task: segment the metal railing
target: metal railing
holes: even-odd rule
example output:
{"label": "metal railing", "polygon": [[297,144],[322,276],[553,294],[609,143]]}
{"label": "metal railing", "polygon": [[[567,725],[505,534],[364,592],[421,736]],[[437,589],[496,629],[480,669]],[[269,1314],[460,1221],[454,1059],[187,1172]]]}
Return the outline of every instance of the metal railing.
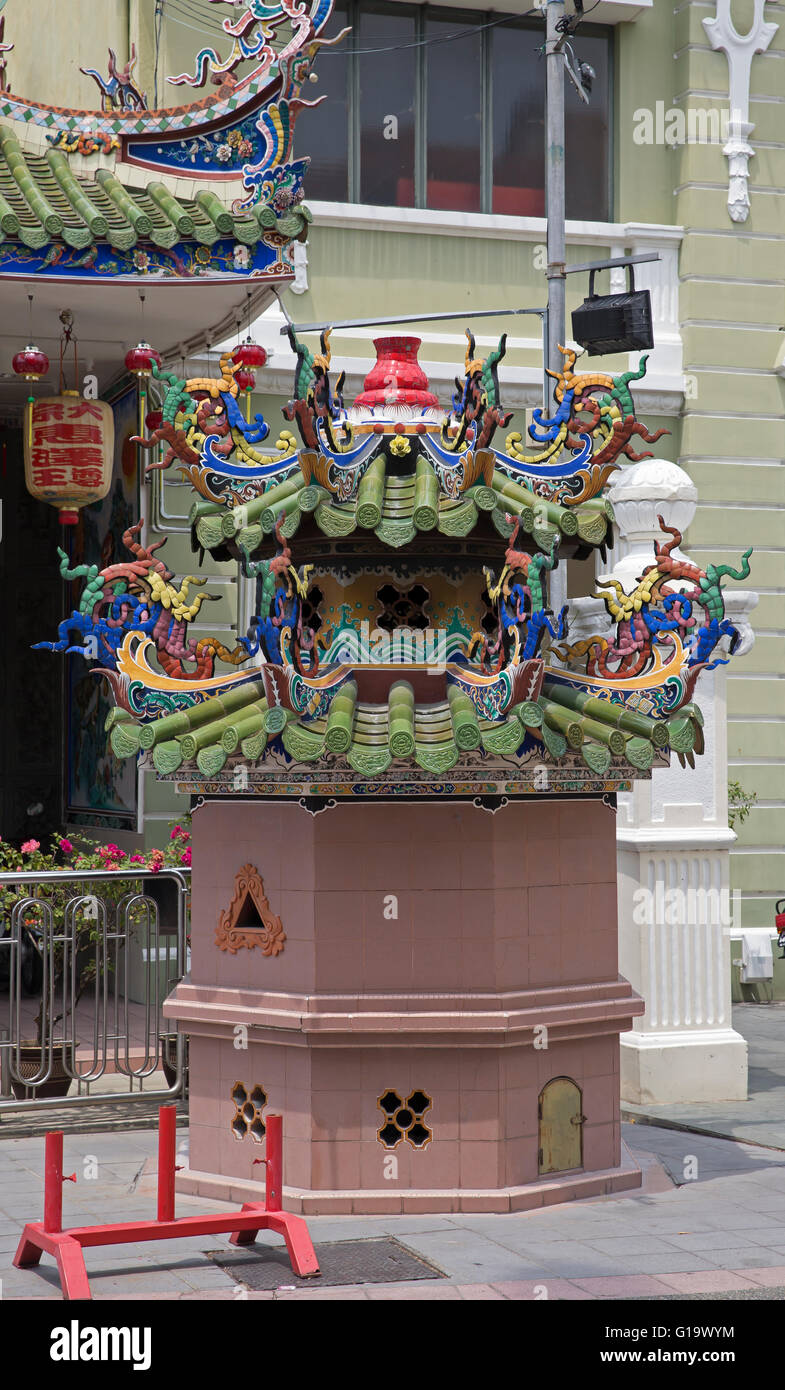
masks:
{"label": "metal railing", "polygon": [[[186,1040],[179,1033],[169,1056],[161,1012],[164,998],[185,972],[187,899],[190,885],[190,869],[162,867],[154,876],[149,867],[125,866],[117,870],[27,871],[0,874],[0,889],[17,889],[19,895],[0,920],[0,991],[7,973],[8,1004],[7,1027],[0,1029],[0,1111],[40,1108],[172,1098],[183,1094]],[[144,881],[173,882],[177,909],[169,930],[162,930],[158,903],[144,891]],[[34,1043],[24,1037],[25,983],[29,991],[32,979],[36,986],[34,1001],[38,1036]],[[142,1089],[165,1060],[175,1077],[168,1088]],[[114,889],[134,882],[134,887],[118,896],[99,891],[110,882]],[[128,1089],[108,1089],[108,1076],[127,1078]],[[47,1095],[59,1075],[62,1089],[75,1089],[75,1094]]]}

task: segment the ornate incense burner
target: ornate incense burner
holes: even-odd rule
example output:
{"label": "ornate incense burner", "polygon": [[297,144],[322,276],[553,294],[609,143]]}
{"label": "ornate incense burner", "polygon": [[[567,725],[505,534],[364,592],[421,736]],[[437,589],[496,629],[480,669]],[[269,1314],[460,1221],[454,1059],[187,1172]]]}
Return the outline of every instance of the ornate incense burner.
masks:
{"label": "ornate incense burner", "polygon": [[[291,333],[297,360],[294,395],[284,413],[301,438],[283,430],[274,449],[261,449],[270,431],[260,414],[249,424],[239,409],[235,362],[223,356],[220,377],[181,381],[172,373],[159,374],[166,383],[161,422],[142,446],[167,450],[149,469],[175,466],[200,495],[191,512],[194,545],[223,561],[233,557],[256,587],[252,622],[231,652],[216,639],[189,639],[188,626],[208,594],[188,599],[189,576],[178,590],[169,571],[135,543],[137,563],[92,576],[79,612],[61,627],[59,650],[75,628],[86,639],[79,649],[99,661],[118,701],[111,746],[120,757],[148,751],[158,772],[190,792],[241,791],[270,796],[505,796],[558,789],[603,793],[624,789],[675,751],[683,762],[702,750],[701,715],[692,698],[697,676],[732,653],[738,636],[724,615],[721,579],[749,575],[748,550],[738,570],[728,565],[701,568],[670,557],[681,536],[669,526],[635,589],[627,595],[615,580],[600,589],[617,631],[569,643],[567,610],[551,611],[547,584],[558,563],[612,545],[613,512],[602,491],[623,456],[637,461],[631,439],[656,440],[636,418],[629,383],[644,374],[645,362],[616,378],[598,372],[575,374],[575,353],[566,351],[552,418],[534,409],[525,446],[518,432],[494,443],[511,418],[501,409],[498,376],[506,339],[482,361],[469,332],[464,374],[445,414],[417,362],[418,338],[379,338],[377,361],[353,405],[344,404],[342,377],[331,386],[329,330],[315,355]],[[216,658],[243,669],[218,675]]]}

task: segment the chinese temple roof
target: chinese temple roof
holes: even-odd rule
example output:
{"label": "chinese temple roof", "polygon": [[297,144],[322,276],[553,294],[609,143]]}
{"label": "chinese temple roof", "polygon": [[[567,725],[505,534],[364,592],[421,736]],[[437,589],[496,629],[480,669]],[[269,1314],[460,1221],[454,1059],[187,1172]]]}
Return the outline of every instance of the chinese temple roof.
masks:
{"label": "chinese temple roof", "polygon": [[702,718],[695,704],[682,707],[675,716],[660,721],[578,690],[553,678],[542,681],[542,662],[532,662],[530,677],[540,688],[539,697],[512,702],[502,719],[483,718],[461,682],[467,675],[457,667],[447,669],[456,682],[446,686],[446,698],[416,703],[413,686],[405,679],[394,682],[382,704],[358,699],[358,682],[350,677],[335,685],[317,718],[302,717],[269,700],[269,681],[252,680],[223,696],[139,726],[129,718],[113,719],[110,737],[113,751],[119,757],[135,756],[140,750],[151,750],[154,767],[164,776],[194,774],[217,778],[233,755],[253,765],[276,745],[298,765],[345,759],[349,769],[365,777],[382,777],[395,763],[399,771],[407,764],[439,775],[449,772],[474,751],[510,758],[526,745],[557,762],[575,753],[594,775],[609,778],[609,787],[646,772],[671,749],[683,756],[703,752]]}
{"label": "chinese temple roof", "polygon": [[397,549],[430,532],[457,538],[469,536],[485,519],[504,539],[509,539],[516,521],[542,551],[550,553],[554,537],[588,547],[602,546],[613,520],[612,506],[606,499],[592,499],[575,509],[542,500],[495,468],[492,453],[471,455],[467,465],[480,470],[478,480],[457,496],[446,490],[437,462],[421,454],[412,473],[397,476],[386,472],[386,454],[379,453],[364,473],[354,498],[343,502],[315,480],[327,463],[316,455],[300,453],[300,472],[238,509],[198,501],[191,512],[193,548],[200,547],[225,559],[229,554],[249,558],[275,549],[275,526],[281,521],[281,535],[290,540],[309,519],[327,537],[374,535],[384,546]]}
{"label": "chinese temple roof", "polygon": [[[212,191],[202,190],[193,199],[177,197],[161,182],[152,178],[145,188],[128,186],[118,174],[99,168],[91,178],[73,172],[65,153],[53,148],[39,154],[24,149],[10,127],[0,125],[0,227],[3,233],[4,263],[16,241],[28,269],[62,271],[79,268],[99,271],[108,252],[114,275],[124,273],[122,253],[145,249],[151,254],[179,246],[192,249],[195,265],[210,269],[211,256],[197,250],[228,241],[253,248],[271,234],[284,240],[305,239],[311,215],[300,205],[278,217],[272,207],[261,204],[240,213],[229,211]],[[138,269],[139,255],[126,269]]]}
{"label": "chinese temple roof", "polygon": [[217,635],[194,637],[188,629],[210,596],[191,575],[180,581],[137,537],[141,522],[123,537],[135,560],[98,572],[60,560],[63,578],[88,580],[79,605],[60,625],[57,641],[37,644],[93,656],[116,701],[106,727],[116,757],[145,756],[185,794],[299,797],[325,805],[337,797],[479,797],[481,802],[542,793],[605,795],[626,790],[675,756],[691,765],[703,749],[702,718],[692,698],[697,677],[737,650],[740,634],[725,616],[722,581],[749,575],[749,550],[739,564],[700,567],[679,554],[680,532],[660,521],[663,537],[630,593],[612,576],[598,582],[612,627],[570,639],[568,605],[551,608],[549,576],[562,560],[612,543],[613,511],[602,490],[635,436],[654,441],[635,415],[628,382],[642,377],[646,362],[619,377],[574,373],[575,352],[566,351],[552,415],[535,409],[526,442],[515,430],[494,446],[494,433],[511,422],[499,401],[497,370],[505,340],[484,360],[475,357],[472,335],[450,412],[439,406],[416,359],[417,339],[377,339],[377,362],[352,406],[342,402],[343,377],[331,388],[328,331],[313,354],[291,332],[298,359],[294,396],[283,411],[301,438],[284,429],[270,448],[266,421],[240,409],[237,365],[228,353],[220,358],[220,377],[189,379],[152,368],[162,390],[161,421],[141,445],[155,454],[148,469],[177,468],[199,494],[191,513],[193,543],[222,560],[235,555],[253,588],[251,624],[230,650]]}

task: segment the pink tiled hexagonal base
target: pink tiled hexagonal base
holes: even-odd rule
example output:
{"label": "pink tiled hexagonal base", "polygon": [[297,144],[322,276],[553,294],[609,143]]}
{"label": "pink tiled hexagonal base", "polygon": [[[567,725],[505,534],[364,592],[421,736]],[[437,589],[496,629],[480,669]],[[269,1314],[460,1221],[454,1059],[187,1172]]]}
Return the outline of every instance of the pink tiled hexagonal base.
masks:
{"label": "pink tiled hexagonal base", "polygon": [[[295,805],[207,803],[194,816],[192,972],[168,1000],[164,1012],[190,1035],[191,1173],[181,1175],[181,1189],[236,1197],[258,1189],[260,1146],[231,1133],[232,1085],[263,1086],[270,1109],[284,1116],[284,1181],[291,1209],[306,1211],[510,1211],[637,1186],[640,1174],[620,1157],[618,1036],[644,1007],[616,970],[615,821],[607,806],[587,801],[513,803],[492,817],[470,804],[342,805],[315,819]],[[236,868],[246,862],[258,865],[271,906],[286,931],[286,950],[274,958],[246,950],[233,957],[215,949],[215,921],[232,896]],[[564,1173],[538,1176],[538,1098],[547,1081],[568,1076],[581,1090],[583,1166]],[[416,1146],[403,1137],[393,1150],[380,1142],[380,1097],[391,1089],[403,1100],[418,1089],[432,1102],[422,1118],[430,1141]]]}

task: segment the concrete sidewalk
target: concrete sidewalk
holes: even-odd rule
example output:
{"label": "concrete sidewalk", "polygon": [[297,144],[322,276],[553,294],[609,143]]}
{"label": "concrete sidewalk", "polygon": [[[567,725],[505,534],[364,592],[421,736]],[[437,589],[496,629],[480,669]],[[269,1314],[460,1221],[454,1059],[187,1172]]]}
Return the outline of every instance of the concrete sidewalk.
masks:
{"label": "concrete sidewalk", "polygon": [[[86,1261],[94,1299],[419,1300],[777,1299],[785,1299],[785,1006],[740,1005],[734,1011],[734,1024],[750,1040],[750,1100],[743,1104],[641,1108],[622,1133],[644,1173],[640,1192],[509,1215],[466,1215],[308,1218],[314,1245],[390,1236],[440,1270],[445,1277],[407,1283],[293,1288],[285,1272],[276,1290],[249,1292],[209,1257],[235,1250],[224,1236],[88,1249]],[[64,1226],[149,1218],[155,1211],[157,1136],[148,1129],[128,1132],[66,1133],[64,1171],[77,1171],[78,1183],[64,1187]],[[14,1270],[11,1263],[24,1222],[42,1217],[44,1137],[4,1138],[0,1127],[0,1293],[4,1299],[61,1299],[54,1262],[45,1256],[37,1270]],[[225,1204],[178,1196],[177,1215],[226,1210]],[[276,1237],[260,1232],[258,1247],[281,1245]],[[690,1123],[733,1139],[686,1131]],[[179,1161],[183,1163],[187,1137],[178,1131]]]}
{"label": "concrete sidewalk", "polygon": [[[85,1257],[95,1299],[395,1299],[658,1299],[682,1296],[785,1297],[785,1155],[747,1145],[648,1127],[626,1126],[625,1136],[645,1169],[643,1192],[512,1215],[478,1215],[309,1218],[313,1243],[391,1236],[444,1272],[445,1278],[400,1284],[291,1289],[284,1274],[281,1288],[267,1292],[247,1292],[209,1258],[209,1252],[235,1251],[225,1236],[93,1249]],[[64,1188],[64,1226],[138,1219],[154,1214],[156,1136],[149,1132],[65,1136],[65,1171],[77,1170],[78,1183]],[[61,1298],[53,1261],[46,1256],[37,1270],[14,1270],[11,1261],[25,1220],[41,1218],[44,1143],[37,1136],[0,1143],[0,1274],[3,1299]],[[177,1200],[177,1215],[226,1209],[220,1204],[183,1196]],[[276,1237],[260,1232],[258,1246],[280,1244]]]}
{"label": "concrete sidewalk", "polygon": [[747,1102],[664,1105],[622,1105],[623,1118],[637,1123],[675,1126],[707,1134],[727,1137],[767,1146],[785,1151],[785,1002],[765,1005],[739,1004],[733,1006],[732,1017],[733,1026],[748,1041],[749,1077]]}

